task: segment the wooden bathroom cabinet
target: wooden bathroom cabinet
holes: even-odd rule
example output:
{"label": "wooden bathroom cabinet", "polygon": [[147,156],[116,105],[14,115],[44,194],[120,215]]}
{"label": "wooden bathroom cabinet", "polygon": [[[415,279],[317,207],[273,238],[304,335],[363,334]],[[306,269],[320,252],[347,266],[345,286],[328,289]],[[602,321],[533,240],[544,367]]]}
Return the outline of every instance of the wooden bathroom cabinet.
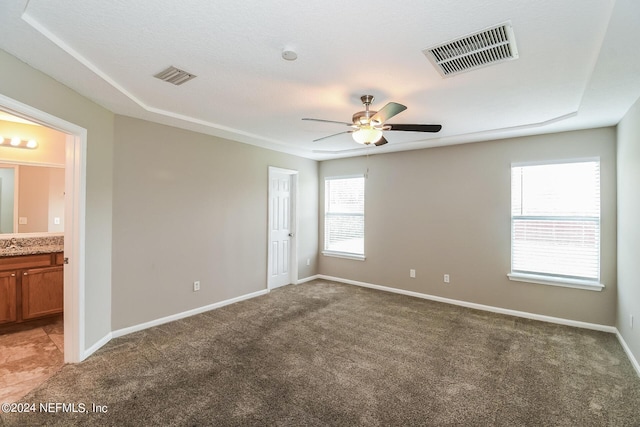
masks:
{"label": "wooden bathroom cabinet", "polygon": [[63,313],[63,276],[62,253],[49,253],[43,254],[0,257],[0,325],[15,323]]}

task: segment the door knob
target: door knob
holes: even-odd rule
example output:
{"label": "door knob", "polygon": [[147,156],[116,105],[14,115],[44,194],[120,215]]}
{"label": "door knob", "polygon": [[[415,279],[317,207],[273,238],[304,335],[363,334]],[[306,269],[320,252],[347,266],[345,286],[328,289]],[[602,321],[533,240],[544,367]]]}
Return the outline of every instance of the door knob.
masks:
{"label": "door knob", "polygon": [[293,237],[294,235],[294,233],[289,233],[288,235],[289,237]]}

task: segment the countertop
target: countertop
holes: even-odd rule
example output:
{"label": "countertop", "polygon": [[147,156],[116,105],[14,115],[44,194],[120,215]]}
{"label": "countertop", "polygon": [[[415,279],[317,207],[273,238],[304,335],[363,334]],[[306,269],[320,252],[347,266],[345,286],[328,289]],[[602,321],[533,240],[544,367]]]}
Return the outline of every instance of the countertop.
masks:
{"label": "countertop", "polygon": [[63,245],[41,245],[43,246],[14,247],[0,248],[0,257],[15,256],[27,255],[40,254],[50,253],[63,252]]}
{"label": "countertop", "polygon": [[0,257],[31,255],[64,252],[64,235],[56,235],[32,236],[10,236],[0,239]]}

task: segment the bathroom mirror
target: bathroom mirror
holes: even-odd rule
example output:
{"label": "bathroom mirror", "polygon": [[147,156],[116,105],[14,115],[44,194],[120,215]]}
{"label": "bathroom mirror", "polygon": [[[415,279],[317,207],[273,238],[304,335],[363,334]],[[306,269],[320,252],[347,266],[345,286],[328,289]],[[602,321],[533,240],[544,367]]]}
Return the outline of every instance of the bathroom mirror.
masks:
{"label": "bathroom mirror", "polygon": [[45,233],[59,233],[64,231],[64,204],[65,175],[64,168],[47,166],[20,164],[0,164],[0,234]]}

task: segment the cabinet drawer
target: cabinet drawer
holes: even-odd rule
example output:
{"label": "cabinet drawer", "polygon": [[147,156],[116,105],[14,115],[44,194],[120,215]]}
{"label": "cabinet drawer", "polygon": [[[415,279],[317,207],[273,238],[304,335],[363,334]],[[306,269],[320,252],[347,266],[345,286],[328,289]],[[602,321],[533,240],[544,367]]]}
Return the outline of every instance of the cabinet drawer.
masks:
{"label": "cabinet drawer", "polygon": [[43,267],[52,265],[52,258],[51,254],[39,254],[35,255],[30,255],[18,256],[4,257],[0,258],[0,270],[11,270],[24,268]]}

